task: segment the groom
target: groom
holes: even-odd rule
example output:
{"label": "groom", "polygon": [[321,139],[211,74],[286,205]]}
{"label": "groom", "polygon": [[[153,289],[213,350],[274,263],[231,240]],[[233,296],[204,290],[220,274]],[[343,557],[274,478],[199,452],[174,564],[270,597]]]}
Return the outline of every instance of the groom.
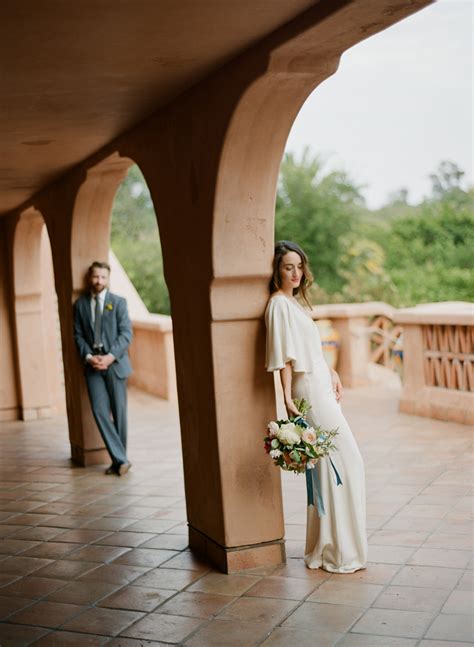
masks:
{"label": "groom", "polygon": [[106,470],[106,474],[124,475],[132,467],[126,455],[127,432],[127,378],[132,372],[127,350],[132,338],[132,330],[125,299],[109,292],[108,287],[110,272],[110,267],[107,263],[95,261],[89,268],[88,273],[89,291],[83,294],[74,304],[74,338],[85,366],[85,376],[93,414],[104,442],[112,460],[111,466]]}

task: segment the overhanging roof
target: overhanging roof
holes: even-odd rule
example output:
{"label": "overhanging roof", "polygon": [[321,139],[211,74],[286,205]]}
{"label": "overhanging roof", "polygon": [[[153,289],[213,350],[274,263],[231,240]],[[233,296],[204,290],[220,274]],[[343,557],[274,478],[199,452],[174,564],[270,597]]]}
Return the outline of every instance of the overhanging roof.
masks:
{"label": "overhanging roof", "polygon": [[164,104],[260,39],[316,3],[312,0],[78,0],[74,1],[50,0],[6,0],[2,3],[0,37],[1,82],[0,93],[0,215],[11,211],[67,170],[149,115]]}

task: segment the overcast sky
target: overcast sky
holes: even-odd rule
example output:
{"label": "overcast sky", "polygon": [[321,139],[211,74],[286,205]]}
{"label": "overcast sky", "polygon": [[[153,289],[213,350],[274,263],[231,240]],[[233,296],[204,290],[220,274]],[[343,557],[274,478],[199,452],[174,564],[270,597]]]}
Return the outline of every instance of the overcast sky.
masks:
{"label": "overcast sky", "polygon": [[300,154],[305,146],[328,159],[327,168],[344,168],[357,183],[367,185],[363,192],[369,207],[375,208],[385,203],[389,194],[402,187],[409,189],[409,202],[416,203],[429,193],[430,183],[427,177],[444,158],[454,162],[466,173],[466,184],[473,184],[472,70],[473,4],[472,0],[441,0],[344,53],[337,73],[316,89],[306,102],[296,120],[288,139],[287,150]]}

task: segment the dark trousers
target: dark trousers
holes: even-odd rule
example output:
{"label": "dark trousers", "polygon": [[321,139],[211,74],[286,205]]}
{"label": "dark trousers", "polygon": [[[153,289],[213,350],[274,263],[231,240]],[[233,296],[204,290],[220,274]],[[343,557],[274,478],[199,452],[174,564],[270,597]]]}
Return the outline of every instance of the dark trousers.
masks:
{"label": "dark trousers", "polygon": [[96,371],[88,370],[86,374],[86,381],[93,414],[105,445],[111,457],[112,463],[117,466],[128,461],[126,452],[127,438],[127,379],[121,379],[116,376],[113,370],[109,368],[107,371]]}

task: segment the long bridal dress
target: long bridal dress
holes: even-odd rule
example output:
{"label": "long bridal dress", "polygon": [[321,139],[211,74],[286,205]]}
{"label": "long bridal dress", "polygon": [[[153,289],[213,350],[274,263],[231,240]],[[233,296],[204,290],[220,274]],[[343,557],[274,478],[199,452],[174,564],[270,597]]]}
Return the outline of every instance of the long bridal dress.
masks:
{"label": "long bridal dress", "polygon": [[364,465],[359,449],[334,393],[330,371],[323,354],[321,341],[317,327],[307,312],[295,302],[283,295],[275,295],[269,299],[265,315],[267,330],[266,367],[269,372],[284,368],[287,362],[292,362],[292,398],[306,398],[312,407],[307,415],[307,421],[312,427],[320,426],[327,430],[337,428],[339,433],[334,440],[338,450],[331,453],[331,458],[343,483],[337,486],[335,473],[328,458],[320,459],[317,466],[323,505],[325,513],[318,516],[318,505],[308,504],[305,558],[305,564],[312,569],[320,568],[335,573],[350,573],[366,567],[367,555],[365,481]]}

